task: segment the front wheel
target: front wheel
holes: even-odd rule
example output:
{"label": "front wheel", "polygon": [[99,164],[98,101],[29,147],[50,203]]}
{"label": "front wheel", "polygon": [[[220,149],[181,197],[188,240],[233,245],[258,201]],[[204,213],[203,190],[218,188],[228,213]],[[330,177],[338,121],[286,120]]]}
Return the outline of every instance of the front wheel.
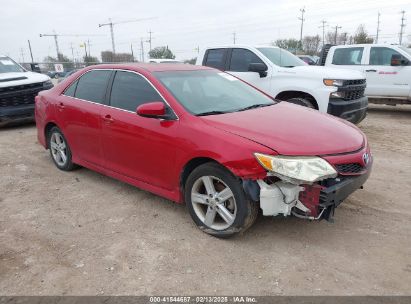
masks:
{"label": "front wheel", "polygon": [[224,238],[229,237],[246,230],[253,224],[257,216],[259,208],[258,204],[247,199],[239,180],[223,167],[215,163],[206,163],[196,168],[190,175],[187,180],[185,187],[185,200],[191,216],[198,227],[205,232],[214,236]]}
{"label": "front wheel", "polygon": [[313,109],[315,109],[315,107],[313,103],[311,101],[304,98],[303,98],[297,97],[299,98],[292,98],[287,100],[287,102],[288,102],[302,106],[307,107]]}

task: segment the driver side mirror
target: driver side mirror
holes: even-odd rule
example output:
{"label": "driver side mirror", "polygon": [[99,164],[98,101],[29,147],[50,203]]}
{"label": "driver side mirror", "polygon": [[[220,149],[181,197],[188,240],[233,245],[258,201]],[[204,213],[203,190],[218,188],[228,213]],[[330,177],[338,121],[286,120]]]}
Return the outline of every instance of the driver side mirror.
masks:
{"label": "driver side mirror", "polygon": [[410,62],[401,55],[399,54],[393,54],[391,57],[391,66],[402,66],[410,64],[408,63]]}
{"label": "driver side mirror", "polygon": [[262,78],[267,76],[267,70],[268,70],[267,66],[263,63],[250,63],[248,69],[248,71],[253,72],[255,72],[259,73],[261,79]]}
{"label": "driver side mirror", "polygon": [[166,107],[164,103],[162,102],[149,102],[151,103],[146,103],[141,105],[137,107],[136,112],[139,116],[151,118],[168,118]]}

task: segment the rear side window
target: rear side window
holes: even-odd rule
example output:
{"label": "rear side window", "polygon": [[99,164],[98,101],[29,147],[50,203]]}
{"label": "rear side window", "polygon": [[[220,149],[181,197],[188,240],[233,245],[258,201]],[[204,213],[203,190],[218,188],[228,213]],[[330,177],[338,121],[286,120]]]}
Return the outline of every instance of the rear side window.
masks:
{"label": "rear side window", "polygon": [[110,106],[129,111],[135,112],[137,107],[142,104],[150,102],[159,101],[163,100],[157,92],[146,79],[139,75],[131,72],[117,71],[114,80],[112,87],[110,101]]}
{"label": "rear side window", "polygon": [[227,49],[211,49],[207,51],[206,59],[203,65],[223,70],[225,69],[225,62]]}
{"label": "rear side window", "polygon": [[334,53],[333,57],[332,64],[339,65],[361,65],[361,63],[363,52],[363,48],[361,47],[356,47],[354,48],[337,48]]}
{"label": "rear side window", "polygon": [[390,48],[384,47],[371,47],[370,56],[370,65],[381,65],[390,66],[391,64],[391,59],[392,55],[398,55],[402,57],[403,57],[400,53]]}
{"label": "rear side window", "polygon": [[239,48],[237,49],[233,49],[232,51],[230,63],[229,71],[240,72],[248,72],[250,62],[251,63],[262,63],[264,64],[262,60],[256,55],[252,52],[248,50]]}
{"label": "rear side window", "polygon": [[76,96],[75,95],[76,88],[78,81],[76,81],[70,85],[64,92],[64,95],[72,97]]}
{"label": "rear side window", "polygon": [[91,101],[97,103],[104,104],[105,97],[108,81],[112,72],[108,70],[93,70],[88,72],[82,76],[78,81],[77,87],[75,91],[75,97],[81,99]]}

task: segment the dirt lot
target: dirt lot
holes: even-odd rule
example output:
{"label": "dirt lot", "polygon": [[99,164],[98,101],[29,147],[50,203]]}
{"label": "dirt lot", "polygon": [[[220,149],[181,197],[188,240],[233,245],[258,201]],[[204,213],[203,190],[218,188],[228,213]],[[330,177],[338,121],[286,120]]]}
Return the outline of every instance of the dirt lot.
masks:
{"label": "dirt lot", "polygon": [[204,234],[195,227],[184,207],[86,169],[65,173],[55,168],[48,154],[36,141],[34,125],[0,129],[0,295],[121,295],[173,294],[326,295],[411,295],[411,107],[373,107],[361,127],[371,142],[375,160],[373,173],[364,190],[359,190],[337,209],[335,223],[319,222],[308,222],[294,218],[259,218],[256,224],[244,235],[228,240],[220,240]]}

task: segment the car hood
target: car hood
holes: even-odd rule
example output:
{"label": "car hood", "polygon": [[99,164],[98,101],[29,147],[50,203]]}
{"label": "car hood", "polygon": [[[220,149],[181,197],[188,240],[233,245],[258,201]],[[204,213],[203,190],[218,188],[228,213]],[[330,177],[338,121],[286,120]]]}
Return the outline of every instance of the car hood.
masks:
{"label": "car hood", "polygon": [[0,87],[7,87],[11,86],[28,84],[42,82],[49,80],[50,78],[46,75],[38,73],[30,72],[14,72],[10,73],[0,73]]}
{"label": "car hood", "polygon": [[315,66],[305,65],[303,66],[298,66],[291,68],[283,68],[282,72],[287,74],[294,73],[297,75],[313,77],[318,77],[322,79],[341,79],[348,80],[357,79],[361,79],[365,78],[364,74],[359,71],[336,68],[321,66]]}
{"label": "car hood", "polygon": [[217,115],[204,116],[199,119],[214,127],[225,131],[251,140],[267,147],[283,155],[304,155],[308,156],[317,155],[330,155],[351,152],[359,150],[364,144],[364,137],[361,131],[356,127],[350,123],[323,113],[310,109],[284,102],[280,102],[275,105],[251,110]]}

